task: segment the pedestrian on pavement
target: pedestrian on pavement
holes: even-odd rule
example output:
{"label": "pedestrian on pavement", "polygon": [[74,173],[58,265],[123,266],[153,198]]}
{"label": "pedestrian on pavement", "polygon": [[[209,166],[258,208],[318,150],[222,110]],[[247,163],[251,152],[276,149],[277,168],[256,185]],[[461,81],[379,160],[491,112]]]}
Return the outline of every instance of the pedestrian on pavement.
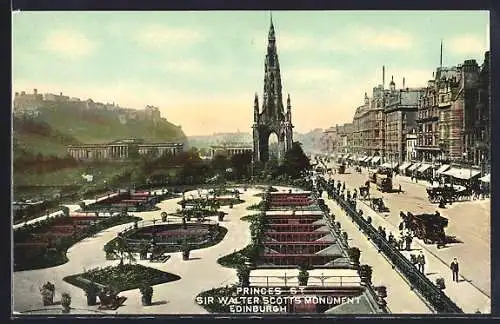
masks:
{"label": "pedestrian on pavement", "polygon": [[417,257],[418,262],[419,270],[420,271],[424,274],[425,274],[424,270],[425,264],[426,262],[425,257],[422,251],[420,251],[419,255]]}
{"label": "pedestrian on pavement", "polygon": [[450,266],[450,268],[452,271],[453,281],[458,282],[459,265],[457,259],[458,258],[454,258]]}
{"label": "pedestrian on pavement", "polygon": [[411,251],[411,248],[412,238],[410,234],[407,234],[405,238],[406,248],[407,251]]}
{"label": "pedestrian on pavement", "polygon": [[402,192],[401,185],[400,183],[399,186],[398,194]]}

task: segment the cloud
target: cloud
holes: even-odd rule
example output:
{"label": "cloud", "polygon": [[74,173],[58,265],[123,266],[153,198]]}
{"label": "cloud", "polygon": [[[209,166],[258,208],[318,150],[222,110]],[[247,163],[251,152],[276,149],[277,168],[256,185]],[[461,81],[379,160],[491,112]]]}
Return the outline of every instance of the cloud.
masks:
{"label": "cloud", "polygon": [[476,35],[467,34],[459,36],[450,39],[447,43],[445,39],[443,47],[446,48],[448,42],[448,46],[452,53],[457,54],[465,55],[481,53],[488,50],[489,39],[489,35],[487,33],[484,37],[480,37]]}
{"label": "cloud", "polygon": [[415,42],[414,37],[410,34],[400,30],[392,29],[376,29],[365,27],[351,27],[338,32],[333,35],[328,35],[317,41],[318,49],[327,52],[340,52],[353,53],[370,50],[371,51],[379,51],[394,50],[403,51],[410,50]]}
{"label": "cloud", "polygon": [[152,25],[142,28],[135,36],[136,41],[142,45],[149,48],[160,48],[166,45],[190,45],[202,41],[206,36],[201,30],[190,28],[174,28],[158,25]]}
{"label": "cloud", "polygon": [[[358,53],[362,51],[385,51],[389,50],[394,51],[406,51],[412,49],[415,42],[414,37],[410,34],[401,30],[393,29],[375,29],[366,27],[354,26],[347,26],[344,28],[328,34],[314,35],[286,33],[276,33],[278,52],[309,51],[312,49],[324,52]],[[252,44],[255,49],[260,51],[267,46],[267,37],[255,34],[251,36]]]}
{"label": "cloud", "polygon": [[411,48],[413,43],[413,37],[409,34],[400,30],[394,29],[377,30],[370,28],[363,27],[358,29],[354,31],[354,39],[359,45],[371,48],[385,50],[407,50]]}
{"label": "cloud", "polygon": [[[282,33],[277,32],[276,35],[276,45],[278,52],[278,54],[282,52],[291,52],[303,50],[314,44],[317,39],[304,34]],[[268,38],[267,33],[252,33],[249,37],[251,45],[253,49],[259,52],[265,51],[267,47],[268,42]]]}
{"label": "cloud", "polygon": [[280,40],[277,40],[277,48],[282,51],[287,52],[297,51],[306,49],[313,45],[314,39],[310,37],[303,35],[297,35],[286,33],[282,35],[278,35]]}
{"label": "cloud", "polygon": [[340,79],[341,73],[335,69],[327,68],[313,67],[305,68],[294,68],[282,71],[283,80],[284,79],[290,83],[302,85],[305,84],[326,84],[335,82]]}
{"label": "cloud", "polygon": [[189,74],[196,74],[204,71],[205,69],[205,65],[203,65],[200,61],[190,59],[188,60],[171,61],[164,65],[163,67],[165,71],[170,72],[182,74],[188,73]]}
{"label": "cloud", "polygon": [[52,52],[60,56],[71,58],[77,58],[86,56],[92,53],[96,47],[95,43],[88,38],[81,32],[74,30],[59,30],[49,33],[44,40],[42,46],[44,50]]}

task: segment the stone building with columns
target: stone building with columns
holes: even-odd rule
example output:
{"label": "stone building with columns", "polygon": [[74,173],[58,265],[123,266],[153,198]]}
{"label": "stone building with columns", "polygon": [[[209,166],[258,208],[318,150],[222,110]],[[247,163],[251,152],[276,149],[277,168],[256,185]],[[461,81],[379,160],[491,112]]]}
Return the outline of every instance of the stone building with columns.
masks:
{"label": "stone building with columns", "polygon": [[252,154],[253,152],[253,145],[250,143],[247,144],[243,143],[237,143],[233,144],[229,144],[215,145],[210,147],[210,157],[211,159],[215,158],[215,156],[220,155],[227,156],[225,157],[230,157],[234,155],[248,153]]}
{"label": "stone building with columns", "polygon": [[153,158],[157,158],[166,155],[174,156],[179,152],[183,150],[183,143],[172,143],[168,142],[164,143],[147,143],[140,139],[124,139],[105,144],[94,144],[72,145],[68,146],[68,153],[75,159],[81,161],[122,161],[141,156],[147,156]]}

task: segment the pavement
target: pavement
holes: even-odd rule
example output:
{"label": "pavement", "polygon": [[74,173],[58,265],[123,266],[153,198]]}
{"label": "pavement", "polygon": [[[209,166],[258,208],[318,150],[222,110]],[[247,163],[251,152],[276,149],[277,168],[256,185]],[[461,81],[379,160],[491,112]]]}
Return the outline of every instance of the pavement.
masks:
{"label": "pavement", "polygon": [[333,214],[335,215],[335,221],[341,222],[341,230],[348,233],[349,246],[358,247],[361,251],[360,260],[360,264],[367,264],[372,266],[372,283],[376,286],[386,286],[388,295],[386,299],[387,305],[391,313],[400,314],[406,314],[410,313],[417,314],[433,314],[427,305],[415,292],[410,289],[410,285],[405,280],[392,266],[385,257],[366,237],[358,228],[358,227],[333,200],[327,198],[326,192],[323,198]]}
{"label": "pavement", "polygon": [[[491,299],[490,295],[491,283],[490,240],[490,199],[454,203],[445,209],[439,209],[440,214],[449,219],[449,224],[445,231],[447,235],[455,236],[458,242],[449,244],[444,248],[437,249],[436,245],[425,244],[420,239],[414,239],[412,244],[414,251],[405,254],[409,258],[410,253],[417,254],[421,249],[426,259],[426,274],[433,283],[437,277],[444,277],[446,286],[445,293],[459,306],[467,313],[474,313],[478,311],[485,313],[491,313]],[[425,189],[428,183],[413,183],[406,177],[396,176],[393,181],[395,189],[401,184],[404,193],[379,193],[372,185],[371,190],[371,197],[383,197],[385,203],[390,209],[389,213],[376,213],[364,202],[358,200],[357,209],[362,209],[365,216],[372,216],[372,225],[385,227],[387,233],[392,232],[396,237],[399,235],[400,211],[409,211],[415,214],[422,213],[433,213],[439,208],[428,201]],[[332,177],[336,180],[346,181],[346,187],[352,190],[364,184],[367,179],[366,171],[360,174],[349,169],[352,173],[340,175],[335,173]],[[457,257],[460,267],[460,279],[458,283],[452,282],[452,275],[449,266],[454,257]]]}

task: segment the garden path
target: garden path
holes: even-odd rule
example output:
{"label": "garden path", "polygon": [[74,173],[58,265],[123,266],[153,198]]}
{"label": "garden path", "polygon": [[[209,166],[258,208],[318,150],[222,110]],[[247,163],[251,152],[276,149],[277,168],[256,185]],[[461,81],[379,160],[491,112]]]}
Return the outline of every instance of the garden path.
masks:
{"label": "garden path", "polygon": [[[253,213],[245,207],[260,202],[260,197],[253,196],[261,190],[249,189],[245,192],[240,188],[241,198],[246,202],[236,205],[231,210],[227,205],[220,209],[229,213],[221,224],[228,229],[226,236],[221,242],[214,246],[191,252],[190,260],[184,262],[180,253],[172,253],[170,259],[165,263],[150,263],[146,261],[138,261],[142,264],[179,275],[181,279],[177,281],[154,286],[153,306],[147,307],[142,307],[139,289],[119,293],[128,298],[124,305],[118,309],[116,313],[125,314],[161,313],[166,314],[192,314],[207,313],[204,309],[195,303],[195,297],[202,291],[236,282],[236,270],[219,266],[217,259],[242,248],[250,243],[249,223],[240,220],[241,217]],[[68,292],[72,297],[72,308],[93,308],[86,305],[86,299],[82,290],[61,280],[66,276],[82,272],[86,269],[111,265],[119,262],[105,260],[105,254],[102,249],[105,243],[115,237],[118,233],[133,224],[129,223],[111,228],[101,232],[94,236],[81,241],[69,249],[67,254],[69,261],[65,264],[53,268],[18,272],[13,273],[13,309],[18,312],[39,309],[43,309],[39,288],[45,281],[50,281],[56,285],[56,294],[55,301],[60,300],[61,293]],[[159,219],[162,211],[170,213],[174,212],[180,207],[177,203],[181,198],[176,198],[163,201],[158,206],[160,210],[133,214],[146,220]],[[197,195],[197,190],[186,194]]]}

